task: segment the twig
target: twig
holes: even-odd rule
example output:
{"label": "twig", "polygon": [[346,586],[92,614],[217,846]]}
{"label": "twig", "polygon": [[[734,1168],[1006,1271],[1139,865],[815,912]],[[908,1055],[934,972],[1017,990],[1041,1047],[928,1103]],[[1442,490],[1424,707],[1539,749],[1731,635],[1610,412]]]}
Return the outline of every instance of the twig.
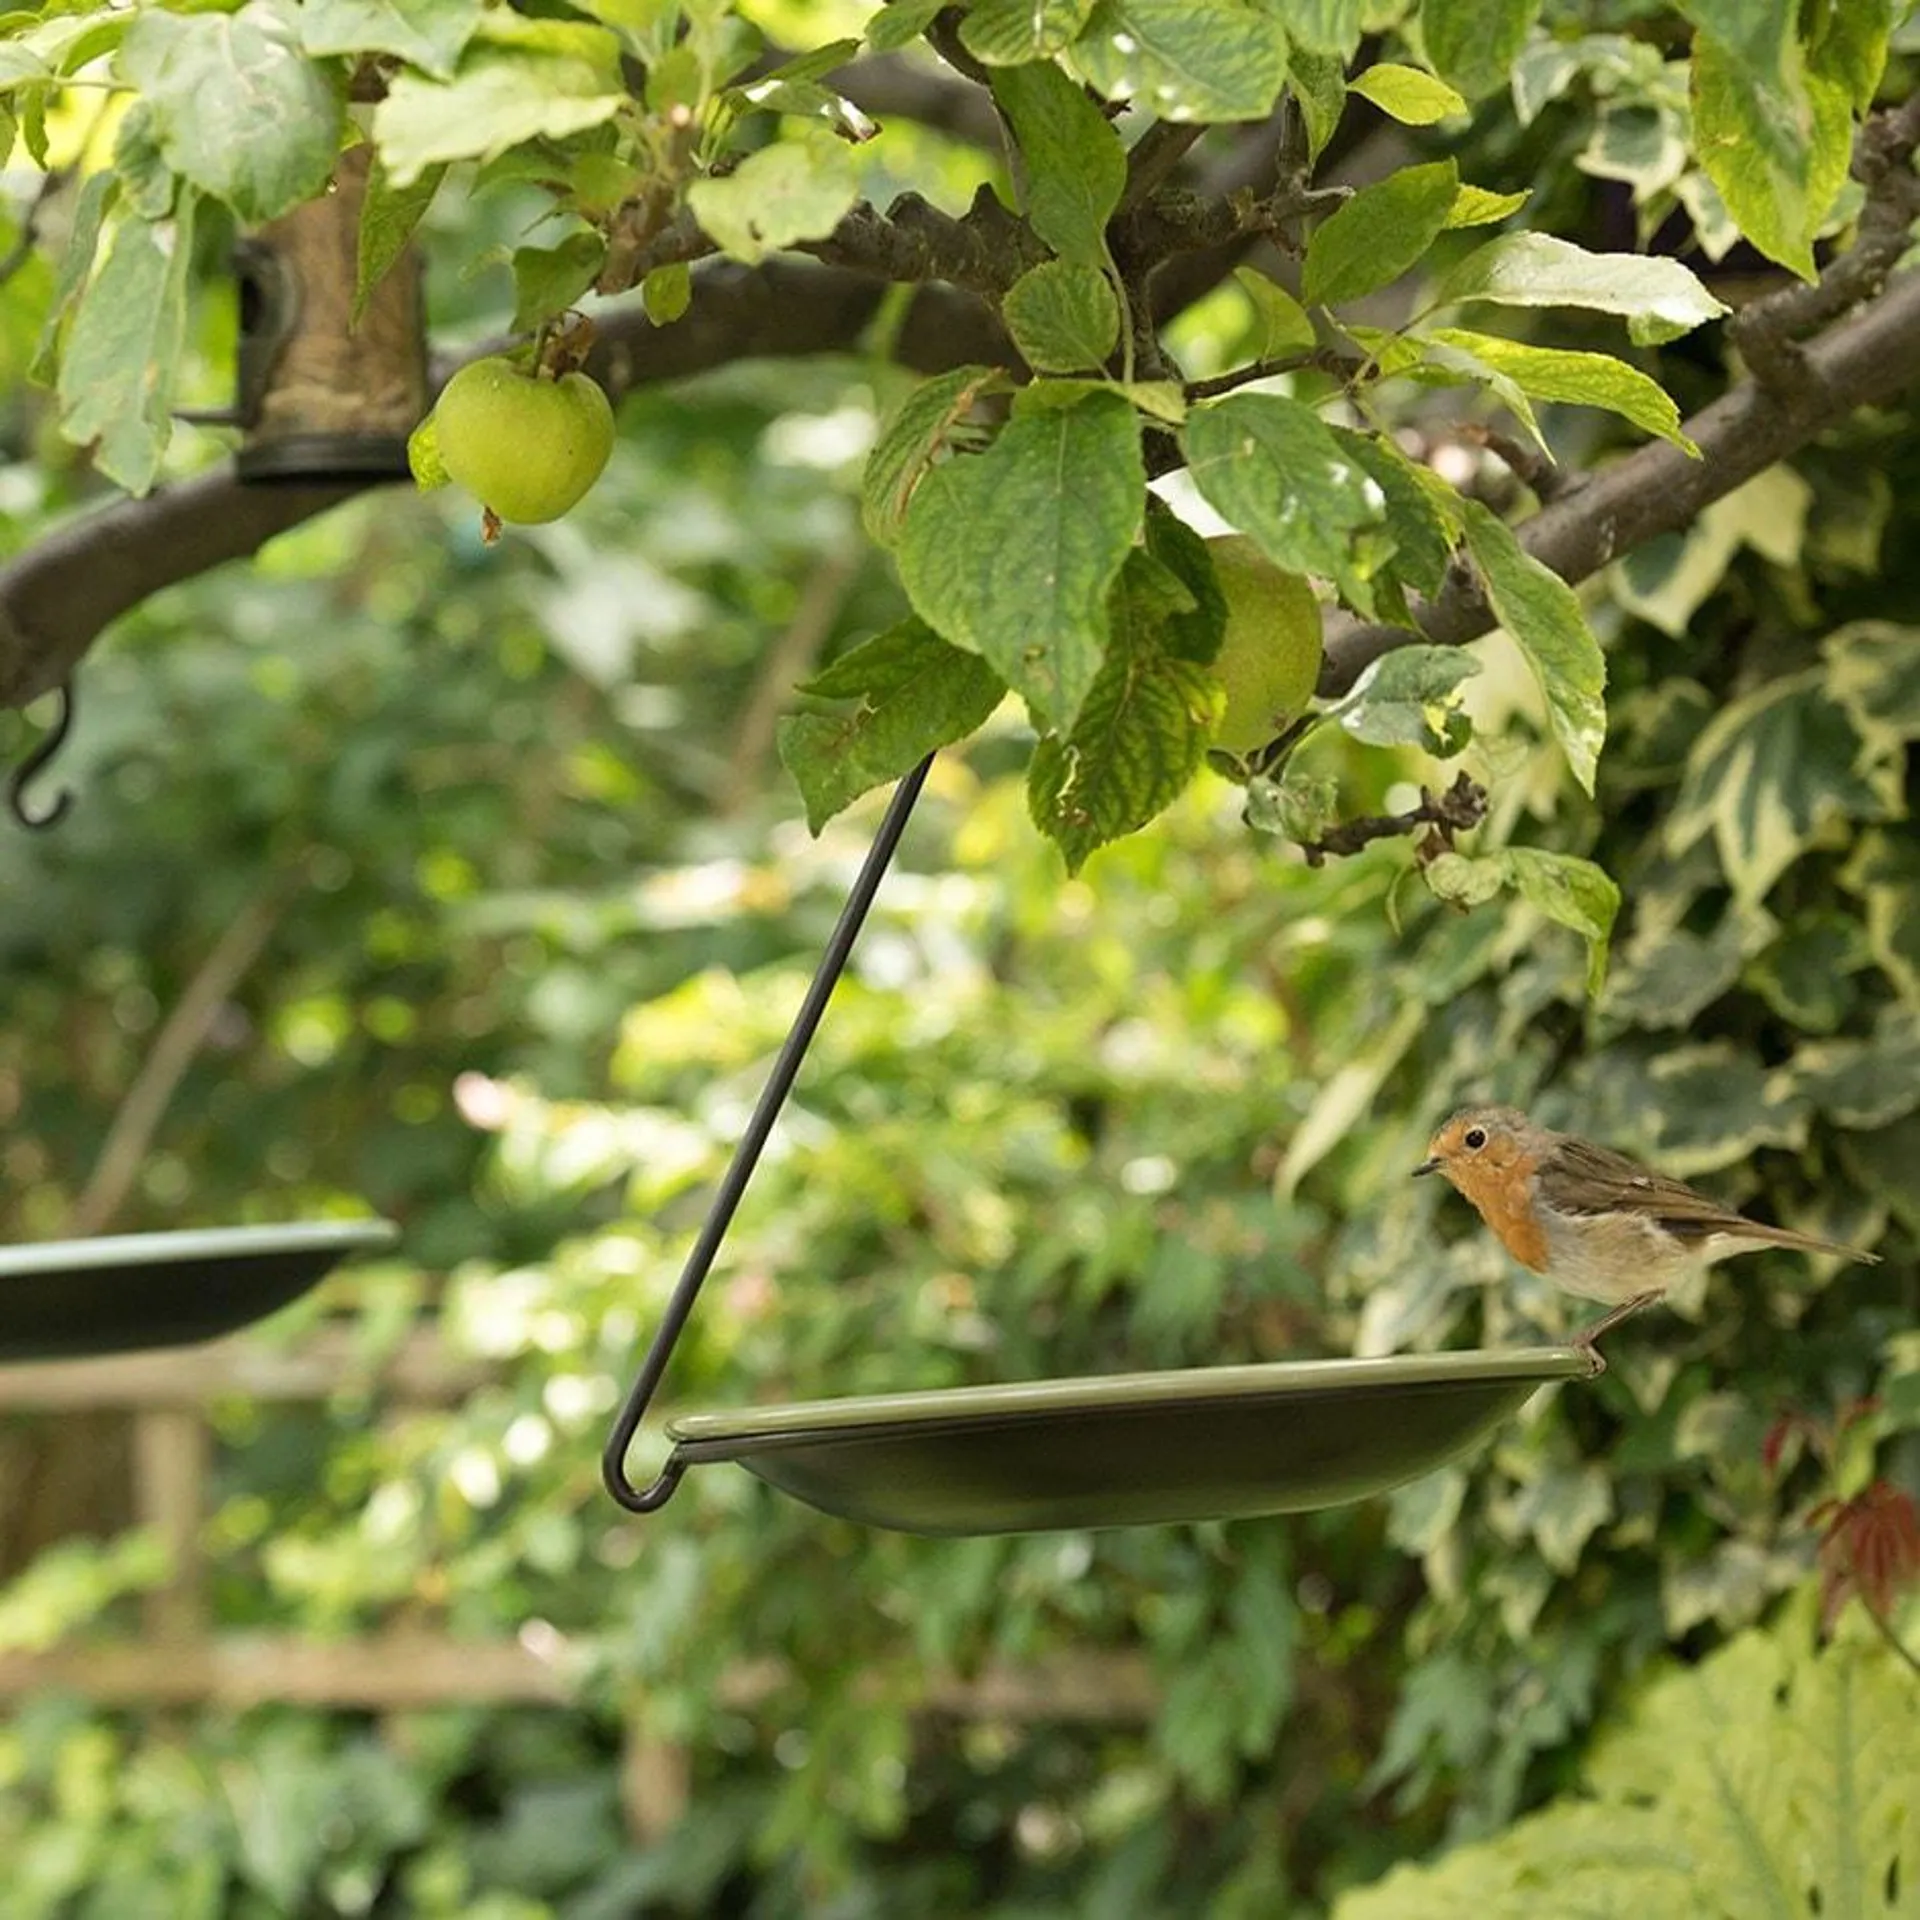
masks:
{"label": "twig", "polygon": [[210,948],[168,1016],[115,1113],[88,1182],[72,1208],[66,1232],[82,1239],[102,1231],[124,1202],[146,1158],[165,1112],[208,1036],[219,1011],[262,952],[287,906],[291,889],[282,884],[252,898]]}
{"label": "twig", "polygon": [[777,724],[795,681],[805,673],[825,642],[857,576],[863,556],[861,545],[852,541],[821,556],[804,583],[791,619],[764,657],[739,722],[720,791],[718,809],[722,817],[736,817],[751,800],[775,738]]}
{"label": "twig", "polygon": [[1203,122],[1156,122],[1140,136],[1128,153],[1128,179],[1119,207],[1123,213],[1147,201],[1208,129]]}
{"label": "twig", "polygon": [[1259,361],[1218,375],[1186,383],[1184,391],[1188,401],[1202,400],[1226,393],[1257,380],[1309,369],[1324,372],[1343,381],[1350,380],[1367,365],[1363,358],[1328,348],[1316,348]]}
{"label": "twig", "polygon": [[1319,868],[1330,857],[1345,857],[1380,839],[1401,836],[1424,824],[1435,830],[1422,850],[1424,858],[1451,848],[1452,835],[1479,826],[1486,816],[1487,792],[1462,771],[1447,792],[1435,797],[1422,788],[1420,804],[1399,814],[1358,817],[1334,827],[1316,841],[1300,843],[1309,866]]}

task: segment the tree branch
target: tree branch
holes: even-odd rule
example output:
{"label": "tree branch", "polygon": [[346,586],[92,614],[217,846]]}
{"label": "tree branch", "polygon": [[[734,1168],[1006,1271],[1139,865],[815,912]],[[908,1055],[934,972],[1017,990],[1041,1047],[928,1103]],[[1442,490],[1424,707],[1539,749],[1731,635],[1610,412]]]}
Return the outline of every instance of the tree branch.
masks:
{"label": "tree branch", "polygon": [[[1888,401],[1920,381],[1920,272],[1892,281],[1880,296],[1803,348],[1805,377],[1786,388],[1770,388],[1754,378],[1743,382],[1684,423],[1702,453],[1695,461],[1667,442],[1652,443],[1592,476],[1514,529],[1526,550],[1569,582],[1578,582],[1652,537],[1684,528],[1713,503],[1860,408]],[[1330,622],[1318,691],[1326,698],[1344,696],[1372,661],[1410,644],[1465,644],[1496,624],[1476,583],[1458,574],[1434,600],[1417,611],[1418,631],[1338,617]]]}
{"label": "tree branch", "polygon": [[[122,498],[70,520],[0,567],[0,708],[23,706],[64,682],[105,627],[160,589],[258,551],[269,539],[363,491],[366,481],[311,487],[245,484],[227,467],[137,499]],[[697,274],[694,310],[678,324],[655,329],[635,306],[601,316],[589,369],[616,400],[629,389],[684,378],[745,357],[788,357],[849,349],[871,323],[887,288],[872,277],[788,261],[770,261],[755,269],[719,262]],[[905,365],[931,373],[967,361],[1005,360],[1010,351],[996,321],[979,300],[945,286],[919,288],[896,338],[895,354]],[[448,359],[434,366],[436,391],[459,363]]]}

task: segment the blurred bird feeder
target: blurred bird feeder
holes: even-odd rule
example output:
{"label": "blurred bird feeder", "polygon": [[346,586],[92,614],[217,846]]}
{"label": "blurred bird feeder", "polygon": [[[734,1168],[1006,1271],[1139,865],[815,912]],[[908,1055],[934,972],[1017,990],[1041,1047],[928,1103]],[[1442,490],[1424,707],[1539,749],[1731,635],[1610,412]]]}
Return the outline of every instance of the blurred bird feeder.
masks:
{"label": "blurred bird feeder", "polygon": [[236,406],[218,417],[244,430],[236,471],[247,482],[301,484],[407,478],[406,438],[428,409],[426,332],[419,257],[409,245],[372,288],[356,321],[360,223],[372,157],[364,144],[341,154],[330,190],[242,238],[234,253],[240,300]]}

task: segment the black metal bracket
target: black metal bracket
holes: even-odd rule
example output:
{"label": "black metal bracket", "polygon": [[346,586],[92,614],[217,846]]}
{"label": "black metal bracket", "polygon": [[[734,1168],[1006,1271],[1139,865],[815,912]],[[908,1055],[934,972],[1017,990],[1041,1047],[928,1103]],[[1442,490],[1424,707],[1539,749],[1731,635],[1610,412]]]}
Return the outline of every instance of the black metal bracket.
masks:
{"label": "black metal bracket", "polygon": [[65,816],[74,801],[71,791],[63,788],[43,810],[36,810],[28,801],[27,788],[56,758],[71,731],[75,713],[74,681],[70,678],[57,689],[61,708],[53,725],[13,772],[7,786],[7,804],[17,822],[24,828],[36,831],[51,829]]}
{"label": "black metal bracket", "polygon": [[655,1511],[671,1497],[685,1470],[685,1463],[671,1456],[650,1485],[638,1488],[628,1476],[626,1462],[631,1443],[648,1409],[845,966],[932,765],[931,754],[899,783],[757,1102],[714,1197],[638,1373],[616,1417],[601,1463],[608,1494],[622,1507],[637,1514]]}

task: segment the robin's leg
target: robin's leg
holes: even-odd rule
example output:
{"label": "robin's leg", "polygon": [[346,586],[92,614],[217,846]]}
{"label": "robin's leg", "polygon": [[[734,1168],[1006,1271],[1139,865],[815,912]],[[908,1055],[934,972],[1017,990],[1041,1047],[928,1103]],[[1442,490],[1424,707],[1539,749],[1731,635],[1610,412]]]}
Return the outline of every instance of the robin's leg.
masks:
{"label": "robin's leg", "polygon": [[1576,1349],[1589,1352],[1598,1364],[1596,1372],[1605,1370],[1604,1357],[1600,1355],[1595,1344],[1599,1337],[1632,1316],[1663,1299],[1665,1289],[1645,1291],[1632,1297],[1591,1325],[1578,1332],[1569,1343]]}

